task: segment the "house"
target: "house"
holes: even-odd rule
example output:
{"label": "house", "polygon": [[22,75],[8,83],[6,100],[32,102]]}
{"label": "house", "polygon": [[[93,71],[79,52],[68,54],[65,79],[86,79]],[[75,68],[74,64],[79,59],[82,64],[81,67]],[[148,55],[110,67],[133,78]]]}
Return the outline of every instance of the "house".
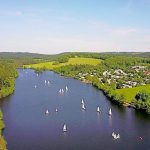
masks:
{"label": "house", "polygon": [[107,71],[104,71],[103,74],[103,76],[108,77],[106,76],[111,76],[111,72]]}
{"label": "house", "polygon": [[150,71],[145,71],[144,73],[145,75],[150,76]]}
{"label": "house", "polygon": [[127,75],[123,70],[119,69],[118,69],[114,71],[114,74],[119,75],[119,76],[124,75],[124,76]]}

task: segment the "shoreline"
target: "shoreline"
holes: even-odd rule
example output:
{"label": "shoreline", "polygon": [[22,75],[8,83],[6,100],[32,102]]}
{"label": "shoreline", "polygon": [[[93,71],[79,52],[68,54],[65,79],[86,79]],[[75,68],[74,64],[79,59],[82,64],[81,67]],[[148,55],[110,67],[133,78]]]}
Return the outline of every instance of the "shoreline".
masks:
{"label": "shoreline", "polygon": [[98,87],[98,85],[96,85],[91,81],[87,80],[83,80],[74,76],[70,77],[72,76],[66,76],[54,70],[46,70],[48,71],[52,71],[66,78],[71,78],[81,81],[81,82],[86,84],[90,84],[95,87],[99,90],[103,92],[103,94],[107,97],[109,101],[116,105],[130,108],[135,109],[135,110],[145,114],[148,115],[150,115],[150,114],[145,111],[146,110],[135,108],[137,107],[133,104],[132,104],[125,102],[120,101],[115,99],[110,96],[109,95],[104,89]]}
{"label": "shoreline", "polygon": [[3,150],[7,150],[7,143],[5,139],[3,133],[3,131],[5,128],[3,117],[1,109],[0,111],[0,149]]}

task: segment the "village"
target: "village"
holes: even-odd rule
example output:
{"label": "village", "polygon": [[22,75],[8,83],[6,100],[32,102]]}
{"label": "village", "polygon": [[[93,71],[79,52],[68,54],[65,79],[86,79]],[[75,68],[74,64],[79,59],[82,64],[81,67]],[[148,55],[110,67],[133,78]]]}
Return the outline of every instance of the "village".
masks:
{"label": "village", "polygon": [[88,83],[87,78],[87,76],[94,77],[98,77],[99,81],[104,85],[105,84],[109,85],[114,84],[116,84],[116,88],[119,89],[126,88],[130,88],[143,85],[150,84],[150,70],[146,68],[148,67],[146,66],[132,66],[131,68],[131,72],[130,70],[126,71],[126,72],[121,69],[109,70],[105,70],[104,73],[103,71],[101,76],[94,70],[93,72],[89,73],[80,73],[76,76],[82,81]]}

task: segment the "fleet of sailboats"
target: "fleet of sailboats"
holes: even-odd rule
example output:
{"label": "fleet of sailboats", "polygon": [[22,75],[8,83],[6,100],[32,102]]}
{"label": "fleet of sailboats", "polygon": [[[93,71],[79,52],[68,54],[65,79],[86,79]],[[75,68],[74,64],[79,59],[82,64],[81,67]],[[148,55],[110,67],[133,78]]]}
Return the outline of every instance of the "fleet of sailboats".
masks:
{"label": "fleet of sailboats", "polygon": [[[63,94],[63,93],[68,91],[68,87],[66,85],[65,90],[63,88],[59,89],[59,93],[62,94]],[[113,131],[112,136],[116,141],[116,139],[120,139],[120,134],[118,133],[119,134],[115,134]],[[84,111],[86,109],[84,100],[82,98],[81,103],[81,107]],[[63,132],[67,132],[67,126],[65,123],[63,126],[63,130],[62,128]],[[96,110],[99,114],[101,111],[99,105]],[[111,116],[112,115],[112,111],[110,107],[108,114]],[[48,84],[49,86],[50,82],[50,81],[45,80],[44,83],[45,81],[45,85]],[[49,114],[49,110],[47,109],[45,112],[46,116],[47,115]],[[55,112],[58,112],[58,110],[56,107]],[[37,87],[35,84],[35,89]]]}

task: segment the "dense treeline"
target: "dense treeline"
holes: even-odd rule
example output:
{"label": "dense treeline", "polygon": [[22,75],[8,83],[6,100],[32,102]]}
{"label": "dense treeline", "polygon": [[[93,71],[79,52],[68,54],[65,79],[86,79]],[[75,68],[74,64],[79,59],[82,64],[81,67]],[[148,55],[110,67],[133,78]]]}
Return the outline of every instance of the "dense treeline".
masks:
{"label": "dense treeline", "polygon": [[0,112],[0,150],[6,150],[7,149],[6,146],[6,141],[5,141],[3,136],[2,133],[3,130],[5,126],[3,122],[3,116],[1,110]]}
{"label": "dense treeline", "polygon": [[7,61],[0,61],[0,98],[10,95],[14,90],[15,84],[15,80],[18,74],[17,73],[15,64],[6,62]]}

